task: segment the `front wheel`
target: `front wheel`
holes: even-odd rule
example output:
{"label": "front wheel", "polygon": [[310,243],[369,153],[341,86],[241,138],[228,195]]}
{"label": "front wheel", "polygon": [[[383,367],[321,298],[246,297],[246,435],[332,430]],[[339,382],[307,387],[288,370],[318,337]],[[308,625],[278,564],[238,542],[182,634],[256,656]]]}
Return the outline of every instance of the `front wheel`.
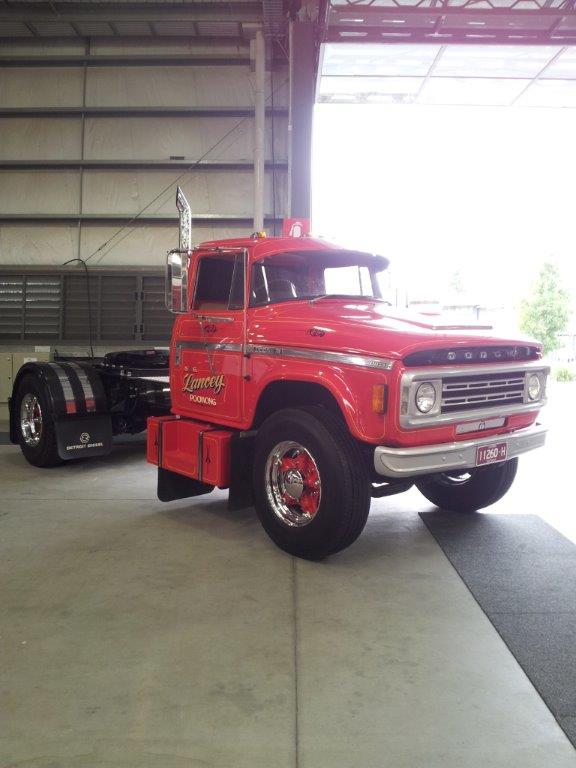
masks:
{"label": "front wheel", "polygon": [[370,484],[367,470],[360,451],[341,419],[319,406],[299,409],[285,409],[268,418],[259,431],[256,444],[253,480],[256,511],[266,532],[279,547],[290,554],[308,559],[320,559],[344,549],[354,542],[364,528],[370,507]]}
{"label": "front wheel", "polygon": [[505,495],[512,485],[517,471],[518,459],[514,458],[506,462],[478,468],[442,473],[422,479],[416,483],[419,490],[427,499],[437,506],[448,511],[465,512],[472,512],[494,504]]}

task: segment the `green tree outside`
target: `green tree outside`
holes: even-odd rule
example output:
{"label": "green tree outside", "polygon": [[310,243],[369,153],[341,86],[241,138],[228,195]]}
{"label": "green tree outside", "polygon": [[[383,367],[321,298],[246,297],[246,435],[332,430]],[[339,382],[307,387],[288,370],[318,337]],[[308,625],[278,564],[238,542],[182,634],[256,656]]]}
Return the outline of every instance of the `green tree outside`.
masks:
{"label": "green tree outside", "polygon": [[568,293],[562,288],[560,274],[557,266],[550,262],[546,262],[541,269],[530,298],[522,302],[520,327],[524,332],[540,341],[543,345],[544,354],[557,349],[560,345],[557,335],[566,330],[570,314]]}

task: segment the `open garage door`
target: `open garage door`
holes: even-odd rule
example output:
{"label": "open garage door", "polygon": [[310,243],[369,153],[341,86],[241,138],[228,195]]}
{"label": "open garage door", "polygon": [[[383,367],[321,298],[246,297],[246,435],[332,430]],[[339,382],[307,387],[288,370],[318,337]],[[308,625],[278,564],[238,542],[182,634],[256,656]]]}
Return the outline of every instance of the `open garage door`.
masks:
{"label": "open garage door", "polygon": [[[570,148],[576,127],[576,14],[573,3],[545,0],[461,2],[378,0],[371,3],[334,3],[326,9],[320,44],[316,102],[313,202],[313,231],[339,242],[385,253],[391,260],[389,301],[395,306],[447,312],[509,328],[520,323],[522,305],[545,262],[557,265],[561,282],[576,303],[571,191],[576,165]],[[576,329],[569,323],[562,341],[569,355],[575,344]]]}

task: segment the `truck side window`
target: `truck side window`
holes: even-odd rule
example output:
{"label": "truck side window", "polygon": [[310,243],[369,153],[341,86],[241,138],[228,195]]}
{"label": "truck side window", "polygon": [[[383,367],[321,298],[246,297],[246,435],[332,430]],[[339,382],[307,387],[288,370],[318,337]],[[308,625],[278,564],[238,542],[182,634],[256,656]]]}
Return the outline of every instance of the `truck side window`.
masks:
{"label": "truck side window", "polygon": [[242,253],[236,256],[227,258],[209,257],[202,258],[199,263],[194,304],[194,309],[205,310],[216,310],[239,309],[243,308],[244,298],[244,262]]}

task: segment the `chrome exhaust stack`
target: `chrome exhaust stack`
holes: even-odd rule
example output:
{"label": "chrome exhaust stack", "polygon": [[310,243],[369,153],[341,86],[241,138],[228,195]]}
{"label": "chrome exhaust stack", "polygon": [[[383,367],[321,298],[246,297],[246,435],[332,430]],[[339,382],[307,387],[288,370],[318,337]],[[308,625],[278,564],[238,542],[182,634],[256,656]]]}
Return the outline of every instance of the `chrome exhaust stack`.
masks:
{"label": "chrome exhaust stack", "polygon": [[167,254],[165,292],[165,302],[169,311],[173,313],[184,313],[188,311],[188,270],[189,254],[192,248],[191,236],[192,222],[191,208],[181,188],[178,185],[176,195],[176,204],[179,214],[179,248],[171,251]]}

